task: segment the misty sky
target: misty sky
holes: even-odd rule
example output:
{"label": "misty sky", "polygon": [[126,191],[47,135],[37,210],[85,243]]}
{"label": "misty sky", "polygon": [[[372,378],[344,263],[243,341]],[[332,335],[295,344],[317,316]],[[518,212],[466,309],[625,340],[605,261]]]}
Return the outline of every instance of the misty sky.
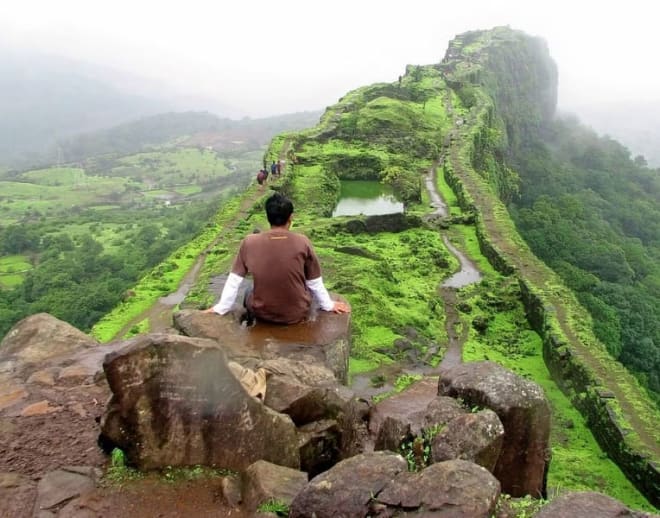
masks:
{"label": "misty sky", "polygon": [[559,67],[559,106],[570,108],[596,102],[609,103],[621,100],[660,100],[660,70],[656,53],[659,11],[652,0],[603,1],[461,0],[444,1],[300,0],[192,0],[184,1],[118,0],[7,0],[0,3],[0,45],[9,48],[36,50],[102,64],[152,79],[151,86],[188,95],[202,95],[231,105],[252,117],[305,110],[323,109],[354,88],[379,81],[394,82],[408,64],[439,63],[451,38],[463,31],[505,25],[545,38]]}

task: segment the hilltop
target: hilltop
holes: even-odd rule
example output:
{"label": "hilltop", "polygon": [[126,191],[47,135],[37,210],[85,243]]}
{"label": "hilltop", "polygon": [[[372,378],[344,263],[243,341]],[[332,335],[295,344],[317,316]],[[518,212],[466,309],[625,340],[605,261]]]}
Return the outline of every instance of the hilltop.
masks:
{"label": "hilltop", "polygon": [[[374,405],[425,381],[455,352],[463,362],[494,361],[541,386],[552,408],[551,459],[546,478],[549,498],[567,491],[595,489],[620,499],[629,506],[651,510],[659,501],[657,408],[643,386],[612,355],[616,349],[599,335],[598,324],[614,314],[584,295],[579,288],[595,289],[593,297],[614,289],[615,281],[632,281],[636,292],[647,288],[653,305],[653,241],[633,226],[638,245],[633,252],[613,240],[631,229],[629,221],[612,224],[618,232],[602,235],[612,247],[591,243],[600,253],[597,264],[575,261],[585,256],[564,254],[560,263],[534,256],[546,234],[557,238],[546,248],[556,253],[573,250],[577,237],[569,231],[600,228],[614,212],[612,193],[640,192],[633,186],[640,182],[653,197],[655,182],[652,171],[635,165],[620,147],[598,137],[572,141],[570,135],[583,135],[583,130],[554,119],[557,70],[543,41],[505,27],[462,34],[451,42],[442,63],[424,66],[410,65],[398,81],[366,86],[351,92],[327,109],[318,125],[308,130],[287,132],[273,139],[262,160],[286,160],[285,175],[268,186],[292,197],[296,208],[295,228],[310,236],[322,260],[327,287],[345,296],[352,306],[352,347],[348,373],[354,390]],[[213,302],[242,236],[267,227],[262,204],[269,192],[251,183],[245,191],[227,200],[196,239],[181,247],[136,284],[130,295],[91,330],[102,342],[143,332],[165,331],[168,325],[148,312],[163,293],[159,284],[174,272],[179,281],[194,261],[196,266],[182,307],[201,309]],[[389,216],[332,216],[344,183],[352,179],[389,184],[405,212]],[[587,214],[595,206],[603,220],[589,219],[572,226],[560,214],[547,210],[562,183],[572,192],[571,216]],[[445,284],[463,264],[462,255],[472,260],[481,274],[458,287]],[[658,220],[645,197],[641,206],[651,229]],[[586,169],[577,169],[577,157],[593,160]],[[399,451],[411,461],[411,444]],[[556,173],[569,172],[575,183]],[[655,341],[646,346],[652,355]]]}

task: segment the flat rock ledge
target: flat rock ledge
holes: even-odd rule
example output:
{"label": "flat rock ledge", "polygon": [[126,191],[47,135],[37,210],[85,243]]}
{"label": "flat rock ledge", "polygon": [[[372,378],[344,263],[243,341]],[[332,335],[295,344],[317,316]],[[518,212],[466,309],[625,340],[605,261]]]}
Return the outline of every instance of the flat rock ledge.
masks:
{"label": "flat rock ledge", "polygon": [[249,367],[250,361],[283,358],[291,358],[327,366],[341,383],[346,383],[348,379],[348,360],[350,352],[350,314],[336,314],[320,311],[314,320],[292,325],[280,325],[258,322],[252,327],[244,327],[238,324],[232,316],[221,316],[194,310],[183,310],[174,314],[174,327],[186,336],[216,340],[227,352],[228,357]]}

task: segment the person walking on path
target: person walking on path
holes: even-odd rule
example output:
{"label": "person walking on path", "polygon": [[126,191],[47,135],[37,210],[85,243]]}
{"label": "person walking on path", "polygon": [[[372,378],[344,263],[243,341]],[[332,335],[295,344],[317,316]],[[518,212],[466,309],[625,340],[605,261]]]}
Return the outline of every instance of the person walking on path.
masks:
{"label": "person walking on path", "polygon": [[257,181],[260,186],[264,184],[267,178],[267,174],[264,170],[260,170],[258,174],[257,175]]}
{"label": "person walking on path", "polygon": [[218,303],[204,311],[223,315],[229,312],[234,304],[241,284],[248,273],[252,274],[254,286],[252,291],[247,294],[243,305],[259,320],[283,324],[295,324],[308,319],[313,302],[319,306],[321,310],[336,313],[350,313],[350,307],[344,302],[332,300],[324,285],[319,260],[308,237],[290,231],[293,213],[293,203],[280,193],[275,193],[266,200],[266,214],[271,227],[269,231],[249,235],[243,239]]}

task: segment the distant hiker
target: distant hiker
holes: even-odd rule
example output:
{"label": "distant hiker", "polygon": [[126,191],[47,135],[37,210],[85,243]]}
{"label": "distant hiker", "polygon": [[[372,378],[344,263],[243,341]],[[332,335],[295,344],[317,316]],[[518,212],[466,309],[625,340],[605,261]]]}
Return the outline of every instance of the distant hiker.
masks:
{"label": "distant hiker", "polygon": [[277,166],[274,160],[271,165],[270,170],[271,173],[274,177],[277,173]]}
{"label": "distant hiker", "polygon": [[276,173],[278,177],[281,175],[281,169],[282,167],[281,160],[278,160],[276,166]]}
{"label": "distant hiker", "polygon": [[218,303],[205,311],[209,313],[213,312],[223,315],[230,311],[236,299],[240,285],[249,272],[253,278],[253,290],[245,296],[244,307],[259,320],[284,324],[296,324],[308,318],[313,301],[322,310],[337,313],[350,313],[350,308],[346,303],[332,300],[323,283],[319,261],[307,236],[289,231],[293,213],[293,203],[280,193],[275,193],[266,200],[266,214],[271,227],[269,231],[249,235],[243,239]]}
{"label": "distant hiker", "polygon": [[257,181],[259,185],[263,185],[266,180],[267,176],[264,170],[260,170],[258,174],[257,175]]}

